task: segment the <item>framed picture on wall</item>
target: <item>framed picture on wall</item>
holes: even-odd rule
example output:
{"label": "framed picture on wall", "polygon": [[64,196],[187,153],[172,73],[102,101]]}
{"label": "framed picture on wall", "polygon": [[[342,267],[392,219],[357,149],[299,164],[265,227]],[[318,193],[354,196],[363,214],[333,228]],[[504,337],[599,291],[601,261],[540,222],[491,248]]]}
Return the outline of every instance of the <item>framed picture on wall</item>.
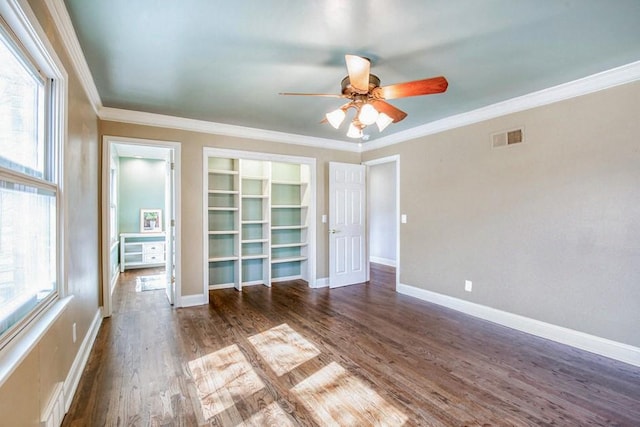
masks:
{"label": "framed picture on wall", "polygon": [[141,209],[140,214],[140,224],[141,232],[162,232],[162,216],[161,209]]}

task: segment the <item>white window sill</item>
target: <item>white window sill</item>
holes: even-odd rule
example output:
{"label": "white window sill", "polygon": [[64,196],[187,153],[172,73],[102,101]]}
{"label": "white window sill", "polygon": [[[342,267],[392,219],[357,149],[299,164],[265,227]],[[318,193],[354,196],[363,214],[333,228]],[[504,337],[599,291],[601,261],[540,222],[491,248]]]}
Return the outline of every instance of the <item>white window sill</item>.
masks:
{"label": "white window sill", "polygon": [[68,297],[57,300],[40,315],[36,318],[9,343],[5,348],[0,351],[0,388],[46,333],[53,324],[65,310],[74,296],[68,296]]}

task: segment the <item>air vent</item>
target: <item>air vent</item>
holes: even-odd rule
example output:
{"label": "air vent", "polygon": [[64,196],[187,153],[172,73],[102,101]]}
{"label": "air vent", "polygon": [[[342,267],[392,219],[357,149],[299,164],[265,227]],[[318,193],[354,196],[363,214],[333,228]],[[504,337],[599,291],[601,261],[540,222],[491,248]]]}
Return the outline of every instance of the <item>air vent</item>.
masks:
{"label": "air vent", "polygon": [[495,148],[521,143],[524,141],[524,137],[523,128],[517,129],[495,133],[491,135],[492,143],[492,147]]}

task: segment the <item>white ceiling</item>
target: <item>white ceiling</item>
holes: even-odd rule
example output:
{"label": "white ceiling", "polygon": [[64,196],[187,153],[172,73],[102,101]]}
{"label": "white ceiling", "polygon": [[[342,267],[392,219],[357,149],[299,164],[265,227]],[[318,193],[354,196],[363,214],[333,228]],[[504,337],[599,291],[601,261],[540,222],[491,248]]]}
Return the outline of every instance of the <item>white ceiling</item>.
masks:
{"label": "white ceiling", "polygon": [[343,104],[341,99],[279,96],[278,92],[340,93],[340,81],[346,74],[343,55],[350,53],[371,58],[373,74],[377,74],[385,85],[444,74],[449,81],[449,89],[443,94],[392,100],[392,104],[408,113],[408,117],[380,134],[374,126],[366,128],[371,140],[403,131],[640,60],[640,1],[636,0],[352,0],[268,0],[209,1],[205,0],[114,0],[104,1],[64,0],[104,107],[109,107],[169,115],[266,130],[353,142],[345,136],[346,126],[338,130],[320,122],[326,113]]}

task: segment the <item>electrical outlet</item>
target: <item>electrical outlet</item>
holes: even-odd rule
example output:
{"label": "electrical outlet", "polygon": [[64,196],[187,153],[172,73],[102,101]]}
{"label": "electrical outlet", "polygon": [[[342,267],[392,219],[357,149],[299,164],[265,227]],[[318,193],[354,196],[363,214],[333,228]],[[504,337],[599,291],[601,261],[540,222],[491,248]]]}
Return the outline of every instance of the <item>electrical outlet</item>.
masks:
{"label": "electrical outlet", "polygon": [[77,339],[76,325],[75,321],[72,326],[72,333],[73,343],[76,343]]}
{"label": "electrical outlet", "polygon": [[465,291],[470,292],[472,292],[472,281],[468,280],[465,280]]}
{"label": "electrical outlet", "polygon": [[406,214],[402,214],[401,217],[401,223],[405,224],[406,222],[407,224],[407,216]]}

